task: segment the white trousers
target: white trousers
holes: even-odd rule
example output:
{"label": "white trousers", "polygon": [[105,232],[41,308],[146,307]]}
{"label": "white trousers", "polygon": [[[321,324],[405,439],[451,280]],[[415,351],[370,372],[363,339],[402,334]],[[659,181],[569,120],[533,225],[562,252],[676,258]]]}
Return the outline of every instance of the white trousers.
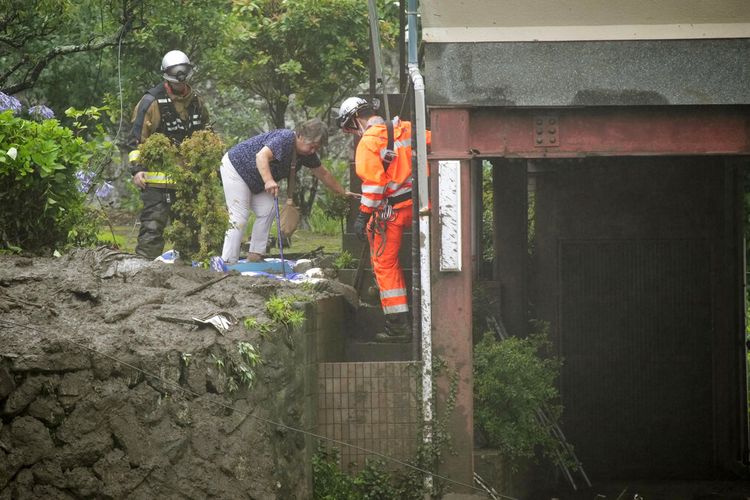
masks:
{"label": "white trousers", "polygon": [[256,214],[256,219],[252,229],[249,251],[263,255],[267,248],[268,234],[274,218],[274,199],[272,195],[264,191],[254,195],[245,182],[237,172],[225,153],[220,170],[229,216],[230,228],[226,231],[222,254],[222,259],[228,263],[236,263],[239,258],[241,243],[251,210]]}

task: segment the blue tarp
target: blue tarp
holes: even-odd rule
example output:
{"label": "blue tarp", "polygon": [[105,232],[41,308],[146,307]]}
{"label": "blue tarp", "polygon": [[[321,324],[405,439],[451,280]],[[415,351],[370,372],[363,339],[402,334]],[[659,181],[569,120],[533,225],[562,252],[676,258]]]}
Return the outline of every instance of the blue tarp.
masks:
{"label": "blue tarp", "polygon": [[286,274],[288,275],[293,273],[293,269],[290,261],[284,260],[282,269],[282,263],[280,259],[268,259],[258,262],[248,262],[240,260],[237,264],[225,265],[228,270],[235,270],[242,273],[249,272],[260,272],[274,274]]}

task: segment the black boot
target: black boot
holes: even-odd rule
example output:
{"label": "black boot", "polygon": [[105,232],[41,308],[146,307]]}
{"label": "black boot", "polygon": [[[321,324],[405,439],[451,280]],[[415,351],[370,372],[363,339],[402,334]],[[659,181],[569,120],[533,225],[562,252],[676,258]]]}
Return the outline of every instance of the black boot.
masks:
{"label": "black boot", "polygon": [[385,332],[376,334],[375,339],[376,342],[402,342],[406,343],[411,341],[411,328],[409,320],[408,313],[398,313],[394,314],[389,314],[385,316],[386,322]]}

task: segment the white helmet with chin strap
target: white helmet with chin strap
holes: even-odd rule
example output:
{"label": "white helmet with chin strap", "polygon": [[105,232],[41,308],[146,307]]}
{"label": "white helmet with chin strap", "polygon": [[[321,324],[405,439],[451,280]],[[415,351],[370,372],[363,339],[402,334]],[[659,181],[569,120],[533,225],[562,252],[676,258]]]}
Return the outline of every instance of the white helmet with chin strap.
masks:
{"label": "white helmet with chin strap", "polygon": [[193,73],[193,66],[186,54],[178,50],[172,50],[165,54],[161,63],[161,69],[164,79],[170,82],[185,82],[189,80]]}
{"label": "white helmet with chin strap", "polygon": [[339,115],[336,120],[337,126],[342,129],[357,129],[357,127],[353,120],[362,109],[373,109],[372,105],[364,99],[357,97],[349,97],[343,101],[339,108]]}

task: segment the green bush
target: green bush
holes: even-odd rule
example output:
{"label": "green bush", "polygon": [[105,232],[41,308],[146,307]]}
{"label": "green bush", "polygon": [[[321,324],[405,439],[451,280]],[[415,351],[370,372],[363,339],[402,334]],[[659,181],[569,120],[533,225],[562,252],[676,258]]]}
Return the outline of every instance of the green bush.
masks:
{"label": "green bush", "polygon": [[337,219],[328,216],[319,205],[314,205],[308,220],[311,231],[317,234],[332,236],[340,235],[342,231],[342,223]]}
{"label": "green bush", "polygon": [[[329,235],[343,234],[344,230],[345,222],[349,214],[352,204],[350,198],[337,195],[328,190],[324,190],[318,195],[318,200],[311,212],[311,219],[316,215],[316,207],[320,209],[327,219],[338,222],[339,229]],[[348,186],[349,182],[349,166],[348,162],[342,161],[331,161],[326,163],[326,167],[341,184],[343,186]],[[312,219],[309,225],[314,226]],[[331,229],[326,230],[331,231]]]}
{"label": "green bush", "polygon": [[555,383],[562,363],[553,356],[548,356],[551,347],[544,327],[540,332],[523,339],[514,337],[499,341],[488,332],[474,348],[474,376],[475,414],[478,427],[490,446],[497,448],[513,463],[520,459],[534,457],[537,448],[546,456],[552,458],[558,445],[549,429],[538,417],[538,410],[544,410],[553,425],[559,421],[562,411]]}
{"label": "green bush", "polygon": [[384,463],[380,460],[368,460],[364,469],[353,477],[341,471],[338,464],[339,456],[337,449],[330,449],[320,446],[313,457],[312,463],[313,473],[313,499],[318,500],[391,500],[397,498],[406,498],[392,484],[392,477],[385,469]]}
{"label": "green bush", "polygon": [[335,259],[333,263],[333,267],[338,270],[345,269],[350,269],[354,268],[354,258],[348,250],[343,250]]}
{"label": "green bush", "polygon": [[36,253],[41,253],[70,245],[88,245],[96,242],[98,219],[87,206],[85,193],[76,174],[82,172],[90,179],[87,173],[89,160],[101,143],[87,142],[76,136],[72,130],[61,126],[57,120],[50,119],[39,122],[15,117],[12,111],[0,112],[0,249],[14,251],[24,250]]}
{"label": "green bush", "polygon": [[173,223],[165,230],[165,237],[174,243],[174,247],[185,260],[203,261],[214,255],[220,250],[229,222],[222,189],[217,173],[224,150],[224,145],[214,132],[203,130],[194,133],[180,145],[179,151],[163,134],[154,134],[148,138],[140,148],[142,164],[151,171],[161,171],[166,173],[175,181],[176,199],[172,207]]}

